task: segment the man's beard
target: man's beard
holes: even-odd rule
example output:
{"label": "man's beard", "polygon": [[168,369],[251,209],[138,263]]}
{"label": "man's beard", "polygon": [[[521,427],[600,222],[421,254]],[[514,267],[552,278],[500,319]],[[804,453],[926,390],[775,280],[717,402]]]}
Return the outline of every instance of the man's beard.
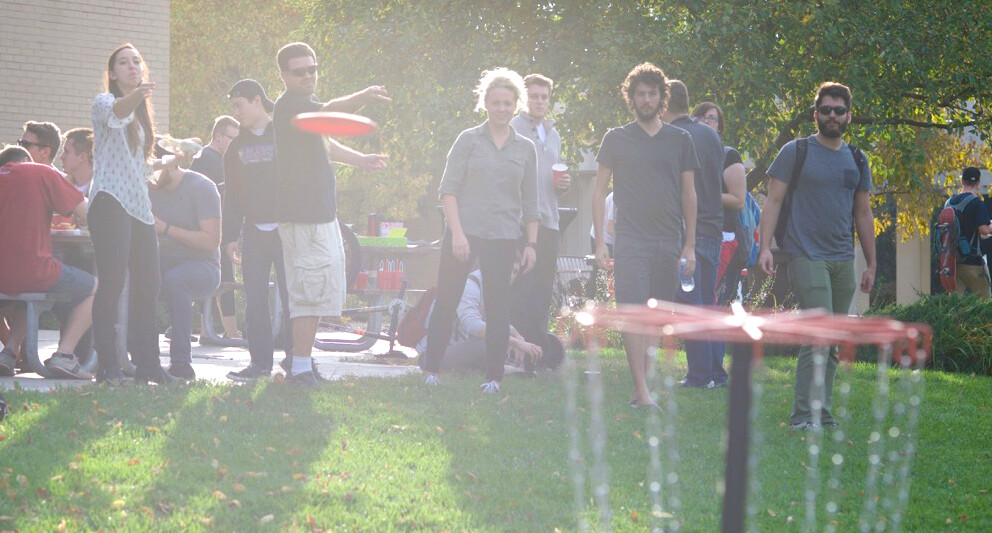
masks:
{"label": "man's beard", "polygon": [[642,113],[640,108],[635,108],[635,112],[637,116],[639,122],[649,122],[653,120],[658,117],[660,113],[663,106],[660,102],[652,111],[646,114]]}
{"label": "man's beard", "polygon": [[825,118],[821,116],[817,121],[818,132],[822,135],[829,138],[837,138],[842,136],[845,132],[848,124],[846,120],[835,120],[833,121],[836,126],[836,129],[832,129],[829,124],[832,120],[829,118]]}

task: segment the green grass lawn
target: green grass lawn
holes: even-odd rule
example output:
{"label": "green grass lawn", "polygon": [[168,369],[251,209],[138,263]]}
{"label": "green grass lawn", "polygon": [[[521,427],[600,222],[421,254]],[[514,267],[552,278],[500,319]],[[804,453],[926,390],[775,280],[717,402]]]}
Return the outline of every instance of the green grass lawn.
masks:
{"label": "green grass lawn", "polygon": [[[51,393],[7,392],[14,414],[0,425],[0,530],[41,531],[64,530],[383,531],[538,531],[602,529],[589,486],[593,455],[586,438],[590,412],[584,376],[577,370],[578,411],[581,463],[569,462],[571,424],[565,408],[569,382],[560,375],[507,378],[500,396],[479,394],[480,377],[445,376],[441,387],[427,391],[417,377],[388,380],[367,379],[330,383],[308,391],[270,380],[254,386],[195,385],[108,390],[94,386]],[[992,379],[926,372],[926,394],[921,411],[917,455],[912,464],[910,500],[903,527],[911,531],[992,531]],[[770,358],[763,378],[764,390],[755,430],[761,438],[754,521],[760,531],[801,531],[806,516],[803,496],[811,463],[806,448],[820,438],[810,433],[790,433],[785,424],[791,407],[793,358]],[[609,476],[610,527],[622,531],[650,529],[652,522],[648,438],[661,419],[627,406],[630,381],[622,353],[606,351],[603,358],[605,447],[603,453]],[[686,531],[718,531],[727,390],[676,390],[675,439],[663,438],[662,455],[676,442],[680,460],[675,490],[682,502],[675,514]],[[817,531],[832,521],[839,531],[855,531],[864,500],[876,370],[865,364],[837,380],[851,385],[844,439],[838,443],[823,434]],[[832,465],[827,458],[838,452],[844,456],[839,489],[827,488]],[[573,474],[584,474],[583,511],[576,512]],[[823,509],[831,493],[839,508],[830,518]],[[665,370],[681,378],[684,357]]]}

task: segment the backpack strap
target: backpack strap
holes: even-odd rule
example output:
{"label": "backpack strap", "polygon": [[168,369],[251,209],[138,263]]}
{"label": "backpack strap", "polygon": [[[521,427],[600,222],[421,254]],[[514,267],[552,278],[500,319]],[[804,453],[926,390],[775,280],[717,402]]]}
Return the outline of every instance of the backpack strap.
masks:
{"label": "backpack strap", "polygon": [[807,156],[809,143],[808,138],[804,137],[796,140],[796,150],[793,171],[788,186],[787,194],[792,194],[796,187]]}

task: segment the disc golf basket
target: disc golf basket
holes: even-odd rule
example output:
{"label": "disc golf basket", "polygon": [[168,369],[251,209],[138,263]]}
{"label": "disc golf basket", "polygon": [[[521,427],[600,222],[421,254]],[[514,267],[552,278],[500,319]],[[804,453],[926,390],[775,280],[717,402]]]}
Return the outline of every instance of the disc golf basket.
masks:
{"label": "disc golf basket", "polygon": [[[723,484],[722,532],[755,531],[757,510],[747,496],[760,495],[757,472],[762,438],[757,418],[762,393],[764,349],[766,345],[810,345],[813,356],[813,382],[810,392],[814,428],[803,441],[808,455],[806,487],[802,499],[806,519],[796,522],[801,531],[838,531],[839,494],[852,487],[841,487],[841,471],[847,462],[843,445],[852,437],[843,431],[854,429],[848,404],[852,387],[849,381],[858,346],[875,346],[878,350],[876,389],[871,407],[873,421],[867,429],[868,454],[863,499],[857,529],[863,532],[900,529],[908,502],[911,461],[915,454],[919,409],[923,393],[922,366],[931,352],[931,328],[882,318],[860,318],[829,314],[824,310],[748,313],[737,303],[730,311],[651,300],[647,306],[594,307],[575,317],[584,326],[585,344],[589,349],[587,379],[590,418],[588,431],[592,460],[583,459],[578,443],[582,436],[575,423],[576,379],[566,384],[572,443],[571,453],[577,513],[585,513],[585,471],[579,471],[579,464],[589,465],[592,496],[600,514],[596,530],[611,528],[608,470],[604,457],[606,435],[601,414],[602,390],[597,342],[605,328],[660,340],[648,351],[673,360],[679,340],[726,341],[732,358],[728,396],[727,443]],[[680,458],[676,436],[677,396],[674,376],[657,376],[651,363],[648,380],[661,408],[649,414],[646,439],[651,457],[646,486],[652,502],[651,527],[652,531],[678,531],[684,529],[679,479]],[[826,395],[825,376],[829,352],[836,348],[839,361],[833,414],[839,426],[823,430],[819,414]],[[825,490],[821,490],[819,459],[824,455],[829,472]],[[591,526],[580,519],[580,529],[588,530]],[[894,378],[890,377],[890,368],[899,370]],[[849,502],[843,512],[852,513]],[[856,530],[847,523],[844,530]]]}

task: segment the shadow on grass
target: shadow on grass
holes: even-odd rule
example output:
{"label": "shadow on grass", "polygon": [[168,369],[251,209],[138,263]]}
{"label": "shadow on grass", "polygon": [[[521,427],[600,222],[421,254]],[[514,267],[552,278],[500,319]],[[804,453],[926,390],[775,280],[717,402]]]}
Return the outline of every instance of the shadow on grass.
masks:
{"label": "shadow on grass", "polygon": [[[8,396],[15,410],[12,417],[4,421],[0,435],[7,437],[0,444],[0,489],[5,495],[0,500],[0,515],[17,517],[15,525],[21,528],[44,527],[54,529],[62,517],[90,524],[92,518],[112,511],[114,500],[119,499],[117,481],[128,477],[120,472],[134,465],[106,463],[97,453],[105,447],[118,448],[133,439],[142,439],[149,435],[147,428],[161,423],[158,413],[172,411],[183,402],[182,392],[174,391],[164,394],[153,388],[133,387],[114,390],[93,386],[69,388],[47,393],[12,391]],[[99,482],[90,481],[101,475],[107,475]]]}

